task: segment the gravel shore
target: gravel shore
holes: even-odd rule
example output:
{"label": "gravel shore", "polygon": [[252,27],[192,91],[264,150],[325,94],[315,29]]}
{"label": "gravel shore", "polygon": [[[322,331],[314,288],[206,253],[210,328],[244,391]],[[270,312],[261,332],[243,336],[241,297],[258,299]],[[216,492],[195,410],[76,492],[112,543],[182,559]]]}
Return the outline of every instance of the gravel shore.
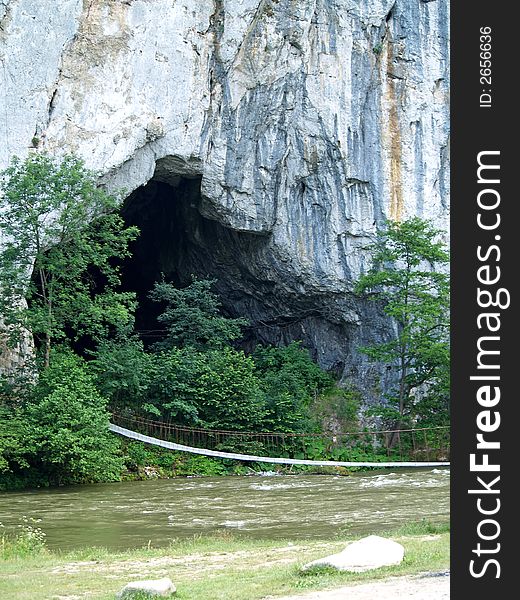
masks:
{"label": "gravel shore", "polygon": [[417,576],[393,578],[377,582],[347,586],[333,590],[308,593],[300,595],[277,598],[277,600],[371,600],[377,598],[384,600],[450,600],[450,582],[449,571],[440,573],[429,573]]}

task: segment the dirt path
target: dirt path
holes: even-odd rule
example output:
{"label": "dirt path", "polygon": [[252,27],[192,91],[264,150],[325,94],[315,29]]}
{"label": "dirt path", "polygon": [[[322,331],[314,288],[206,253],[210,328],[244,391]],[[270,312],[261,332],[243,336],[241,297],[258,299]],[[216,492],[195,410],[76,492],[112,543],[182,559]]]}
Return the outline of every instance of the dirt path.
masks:
{"label": "dirt path", "polygon": [[393,578],[383,581],[349,586],[327,591],[313,592],[296,596],[281,597],[276,600],[373,600],[377,598],[383,600],[450,600],[450,580],[449,573],[440,573],[438,574],[426,574],[422,576]]}

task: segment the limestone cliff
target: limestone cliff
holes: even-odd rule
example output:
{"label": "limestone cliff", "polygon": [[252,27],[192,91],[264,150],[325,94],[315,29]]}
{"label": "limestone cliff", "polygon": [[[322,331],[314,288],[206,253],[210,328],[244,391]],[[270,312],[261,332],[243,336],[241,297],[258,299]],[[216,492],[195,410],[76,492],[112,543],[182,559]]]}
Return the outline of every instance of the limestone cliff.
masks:
{"label": "limestone cliff", "polygon": [[448,161],[449,123],[449,3],[445,0],[53,0],[0,0],[0,169],[14,155],[24,156],[31,146],[53,152],[75,152],[102,175],[108,186],[126,188],[137,206],[146,211],[166,184],[178,200],[170,245],[161,254],[161,270],[182,276],[193,273],[216,276],[229,313],[241,312],[252,320],[255,339],[275,341],[303,338],[324,365],[362,380],[368,367],[355,347],[384,335],[384,325],[374,308],[351,295],[352,282],[367,264],[366,246],[385,217],[400,219],[417,213],[447,232],[449,181]]}

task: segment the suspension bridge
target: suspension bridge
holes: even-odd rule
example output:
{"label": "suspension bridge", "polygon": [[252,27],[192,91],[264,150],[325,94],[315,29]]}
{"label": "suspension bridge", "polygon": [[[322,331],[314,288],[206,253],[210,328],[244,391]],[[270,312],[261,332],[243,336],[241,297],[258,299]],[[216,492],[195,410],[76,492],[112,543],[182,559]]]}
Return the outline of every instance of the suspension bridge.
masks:
{"label": "suspension bridge", "polygon": [[[428,467],[449,466],[449,427],[438,427],[376,431],[364,431],[341,433],[309,433],[251,432],[205,429],[180,426],[170,422],[152,420],[137,416],[113,414],[109,429],[113,432],[127,438],[171,450],[212,457],[253,462],[294,465],[345,467]],[[328,455],[331,459],[321,459]]]}

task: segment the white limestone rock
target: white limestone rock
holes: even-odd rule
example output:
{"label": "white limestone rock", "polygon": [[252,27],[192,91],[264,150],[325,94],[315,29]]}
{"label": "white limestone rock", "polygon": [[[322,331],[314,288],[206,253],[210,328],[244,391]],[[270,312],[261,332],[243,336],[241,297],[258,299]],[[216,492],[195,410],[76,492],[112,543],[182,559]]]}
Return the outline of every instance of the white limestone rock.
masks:
{"label": "white limestone rock", "polygon": [[404,557],[404,547],[400,544],[394,541],[378,536],[371,535],[348,545],[342,552],[313,561],[304,566],[302,570],[306,570],[316,567],[330,567],[342,571],[360,572],[379,568],[385,566],[396,565],[401,563]]}
{"label": "white limestone rock", "polygon": [[[429,219],[448,235],[449,213],[449,2],[419,2],[415,0],[214,0],[95,0],[55,0],[50,11],[48,0],[0,0],[0,171],[14,154],[24,158],[31,147],[50,152],[79,154],[90,168],[100,173],[109,188],[125,188],[129,193],[153,178],[176,186],[181,177],[200,177],[202,197],[196,210],[232,231],[250,235],[243,267],[243,282],[255,282],[256,288],[243,291],[248,298],[262,298],[263,308],[243,315],[253,321],[270,323],[280,316],[311,315],[295,324],[289,336],[314,349],[321,365],[358,378],[366,389],[379,387],[370,383],[368,359],[356,349],[371,344],[378,318],[351,293],[354,281],[370,266],[367,247],[386,218],[401,219],[415,215]],[[277,296],[268,299],[266,290],[275,290]]]}
{"label": "white limestone rock", "polygon": [[[112,0],[56,0],[50,12],[47,0],[2,0],[0,46],[0,170],[12,154],[25,155],[35,139],[39,149],[80,154],[90,167],[106,175],[110,183],[131,190],[147,182],[164,159],[170,163],[161,176],[173,178],[184,173],[201,176],[207,214],[238,230],[272,233],[272,252],[292,258],[293,266],[332,287],[341,285],[349,268],[355,275],[363,266],[362,248],[383,216],[398,218],[418,214],[446,229],[448,216],[449,64],[449,3],[408,0],[304,0],[297,2],[170,0],[119,2]],[[305,239],[296,239],[289,223],[295,223]],[[324,222],[316,238],[311,235],[317,220]]]}
{"label": "white limestone rock", "polygon": [[167,598],[172,596],[177,591],[171,579],[167,578],[163,578],[158,580],[147,580],[132,582],[128,583],[115,597],[119,600],[130,599],[143,593],[147,594],[151,597],[163,597]]}

